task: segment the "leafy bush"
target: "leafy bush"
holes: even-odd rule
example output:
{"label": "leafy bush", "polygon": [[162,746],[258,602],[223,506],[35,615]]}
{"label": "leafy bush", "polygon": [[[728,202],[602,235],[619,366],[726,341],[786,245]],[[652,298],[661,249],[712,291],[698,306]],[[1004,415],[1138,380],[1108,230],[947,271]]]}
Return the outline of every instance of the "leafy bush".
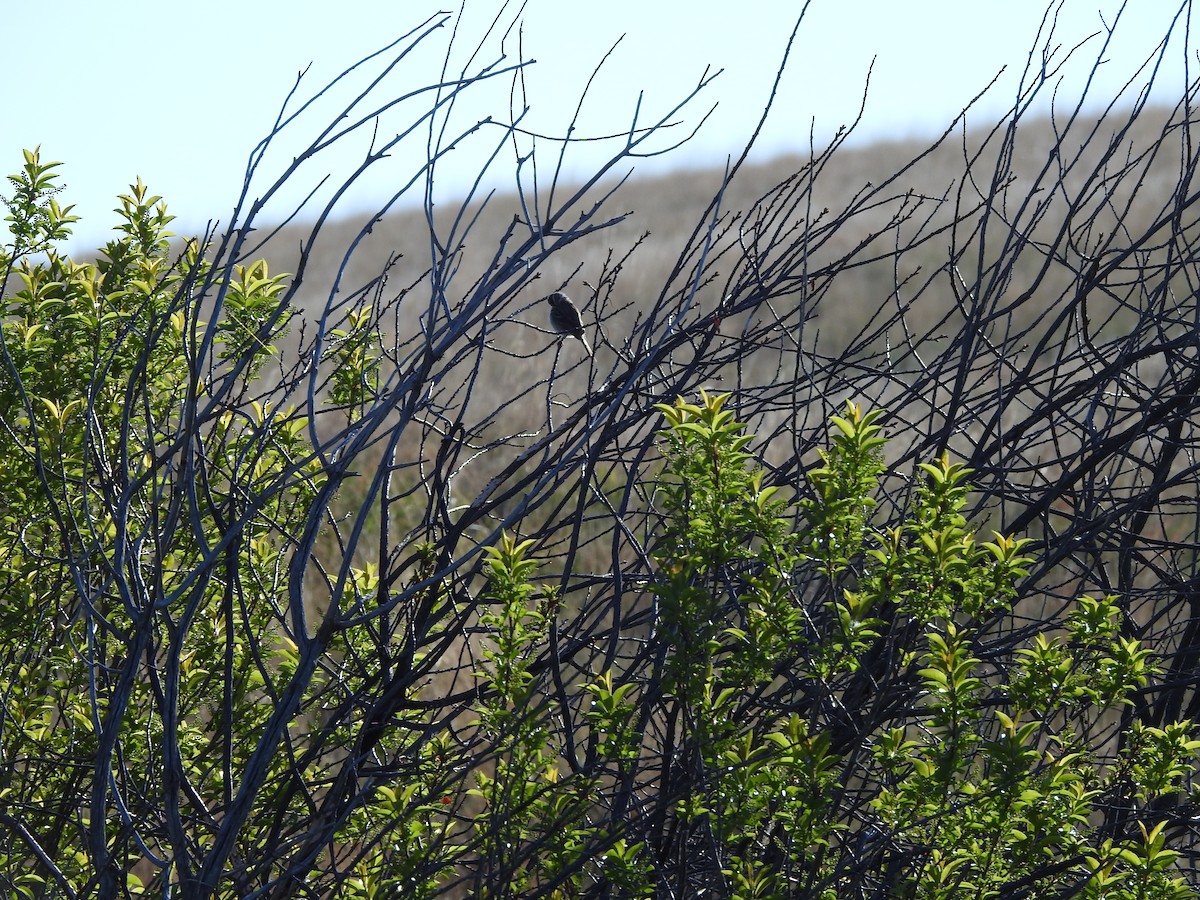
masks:
{"label": "leafy bush", "polygon": [[[658,831],[634,815],[619,823],[623,846],[641,848],[648,894],[686,885],[731,897],[856,896],[861,890],[920,897],[1003,896],[1191,896],[1185,880],[1174,873],[1155,799],[1176,790],[1193,773],[1199,744],[1187,723],[1139,731],[1122,749],[1087,744],[1090,725],[1130,698],[1150,676],[1149,650],[1116,634],[1114,602],[1083,597],[1063,623],[1048,622],[1019,648],[998,650],[985,634],[989,617],[1010,614],[1025,542],[1001,536],[978,544],[962,515],[969,471],[945,459],[921,467],[925,477],[902,526],[877,534],[868,527],[883,445],[876,412],[864,414],[853,405],[833,420],[832,445],[811,475],[813,497],[801,503],[806,527],[794,534],[786,504],[762,485],[763,471],[745,449],[751,440],[724,407],[726,397],[705,397],[702,405],[663,406],[668,477],[660,484],[666,520],[656,556],[661,574],[654,585],[664,662],[587,687],[620,714],[592,716],[603,735],[623,733],[633,714],[669,741],[644,740],[639,753],[614,761],[613,789],[668,790],[670,826]],[[1135,796],[1128,833],[1114,837],[1098,824],[1100,810]],[[892,661],[888,683],[863,685],[862,657],[884,651]],[[619,795],[592,801],[601,810],[620,809]],[[638,708],[608,698],[638,696]]]}
{"label": "leafy bush", "polygon": [[[296,716],[291,736],[310,754],[305,761],[256,746],[254,738],[283,702],[274,687],[305,665],[288,625],[289,590],[285,536],[297,530],[324,481],[303,438],[304,420],[259,404],[222,404],[221,395],[252,377],[272,354],[287,317],[277,302],[284,278],[270,275],[265,262],[233,267],[211,328],[202,320],[198,286],[215,275],[194,242],[173,259],[165,205],[139,182],[121,199],[119,233],[94,264],[72,262],[55,251],[75,218],[54,200],[55,167],[29,151],[8,206],[12,241],[0,257],[5,273],[16,271],[21,287],[3,300],[4,376],[0,393],[0,452],[8,462],[0,472],[3,717],[0,738],[5,764],[0,790],[9,818],[0,863],[6,895],[17,897],[136,891],[142,879],[165,883],[198,877],[175,847],[201,847],[245,783],[238,775],[256,764],[264,796],[293,768],[320,770],[322,749],[305,738],[320,719]],[[238,834],[236,854],[253,854],[261,836],[252,828]],[[319,678],[310,687],[317,696],[330,690]]]}

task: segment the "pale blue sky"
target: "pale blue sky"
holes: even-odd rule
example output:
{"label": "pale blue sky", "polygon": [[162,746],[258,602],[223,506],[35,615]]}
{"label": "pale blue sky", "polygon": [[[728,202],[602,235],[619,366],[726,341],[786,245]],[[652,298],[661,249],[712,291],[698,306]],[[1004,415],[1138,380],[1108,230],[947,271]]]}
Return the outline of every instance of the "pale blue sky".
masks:
{"label": "pale blue sky", "polygon": [[[313,63],[300,93],[312,94],[353,62],[413,28],[445,5],[425,1],[211,2],[195,5],[129,0],[103,4],[78,0],[47,5],[0,0],[5,37],[6,112],[0,123],[0,172],[19,169],[21,148],[41,144],[44,156],[64,162],[65,199],[85,218],[77,230],[77,251],[108,236],[115,197],[138,175],[167,200],[180,232],[196,231],[209,216],[228,220],[251,149],[266,134],[299,69]],[[579,133],[619,132],[629,126],[639,91],[644,91],[642,120],[657,118],[682,98],[708,66],[726,70],[681,117],[693,124],[716,102],[718,108],[690,146],[638,167],[645,173],[671,165],[721,165],[748,137],[760,113],[801,3],[784,0],[657,2],[650,0],[529,0],[522,15],[524,56],[539,61],[525,73],[531,111],[525,124],[538,132],[562,134],[586,80],[611,45],[625,35],[593,86]],[[856,0],[812,0],[760,150],[760,157],[805,148],[811,126],[819,143],[856,115],[870,60],[876,59],[861,138],[933,134],[1005,65],[1010,71],[970,120],[980,124],[993,120],[1010,104],[1044,12],[1044,0]],[[1114,96],[1165,34],[1180,0],[1132,0],[1092,92],[1093,107]],[[379,201],[415,172],[424,138],[406,146],[342,202],[341,213]],[[1114,0],[1066,0],[1057,31],[1064,49],[1112,23],[1120,4]],[[435,79],[450,34],[448,26],[378,89],[379,102]],[[438,188],[446,195],[461,193],[500,134],[486,130],[438,169]],[[518,17],[519,3],[468,0],[456,62],[462,67],[476,35],[502,10],[506,23]],[[451,122],[463,126],[489,113],[506,116],[511,80],[481,88],[455,110]],[[361,158],[369,133],[328,154],[298,182],[312,185],[321,173],[344,179]],[[1182,21],[1159,85],[1162,98],[1175,102],[1184,79]],[[1074,98],[1100,48],[1099,37],[1080,49],[1079,64],[1068,70],[1061,95]],[[576,147],[567,165],[574,174],[588,173],[603,145]],[[262,174],[278,175],[300,143],[283,141]],[[510,151],[495,162],[489,184],[511,184],[513,164]],[[320,108],[296,136],[329,122]],[[396,133],[400,118],[385,123],[380,134]],[[496,56],[497,40],[479,58]],[[515,32],[505,46],[516,57]]]}

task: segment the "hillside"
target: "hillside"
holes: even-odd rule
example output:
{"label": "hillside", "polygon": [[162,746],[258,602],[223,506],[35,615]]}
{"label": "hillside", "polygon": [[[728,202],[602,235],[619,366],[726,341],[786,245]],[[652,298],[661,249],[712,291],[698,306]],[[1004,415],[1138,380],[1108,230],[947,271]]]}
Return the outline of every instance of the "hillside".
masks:
{"label": "hillside", "polygon": [[[1060,226],[1068,196],[1077,195],[1081,206],[1101,199],[1087,179],[1115,133],[1127,127],[1125,113],[1111,114],[1106,120],[1084,119],[1075,123],[1060,147],[1050,119],[1024,120],[1012,134],[997,133],[993,125],[953,131],[935,147],[933,141],[878,141],[862,146],[837,146],[821,150],[814,161],[797,154],[743,167],[727,187],[722,185],[723,167],[642,178],[635,174],[606,201],[607,213],[624,217],[598,234],[577,241],[536,273],[540,286],[528,288],[530,294],[568,279],[572,293],[587,302],[587,284],[597,284],[606,259],[623,259],[620,292],[643,311],[662,296],[674,264],[721,188],[721,214],[737,228],[755,227],[784,205],[785,193],[807,190],[804,208],[789,209],[793,226],[807,213],[811,226],[855,205],[853,199],[870,192],[871,199],[810,249],[808,264],[813,274],[838,269],[839,293],[885,300],[896,285],[891,272],[863,262],[868,250],[881,256],[895,250],[883,242],[860,247],[861,241],[884,229],[896,209],[880,196],[920,199],[922,209],[906,214],[926,232],[949,224],[956,208],[970,209],[987,189],[1000,154],[1005,154],[1006,196],[1021,198],[1036,185],[1046,188],[1048,162],[1054,153],[1071,165],[1039,228]],[[390,282],[405,285],[416,282],[429,267],[429,229],[423,208],[390,213],[356,244],[366,219],[339,220],[324,225],[308,259],[304,307],[323,303],[325,287],[343,264],[342,288],[361,286],[380,274],[392,253],[401,257],[389,270]],[[476,275],[489,269],[495,249],[486,239],[499,239],[522,208],[516,193],[494,195],[487,203],[438,209],[435,220],[442,231],[461,214],[474,223],[472,240],[461,249],[453,287],[463,293],[469,291]],[[1179,161],[1159,156],[1125,215],[1126,228],[1140,229],[1156,215],[1175,190]],[[1169,110],[1143,110],[1122,137],[1134,155],[1156,144]],[[283,248],[298,248],[308,241],[311,223],[295,223],[285,226],[267,248],[282,267],[295,262]],[[910,267],[901,280],[922,264],[927,273],[948,263],[947,246],[904,254]],[[614,184],[610,178],[588,191],[587,198],[606,196]],[[1130,199],[1120,191],[1103,199],[1112,208],[1124,208]],[[559,195],[571,194],[577,186],[560,186]],[[1073,159],[1086,138],[1088,151]],[[852,267],[843,264],[855,248]]]}
{"label": "hillside", "polygon": [[[574,208],[582,211],[602,196],[609,225],[498,276],[515,259],[497,248],[507,233],[510,247],[527,227],[516,194],[437,212],[439,259],[431,278],[430,230],[421,208],[390,215],[377,223],[348,219],[324,225],[314,243],[308,225],[289,224],[266,247],[275,271],[297,271],[296,247],[310,247],[296,304],[310,323],[321,309],[357,306],[356,290],[373,297],[397,362],[428,312],[433,284],[452,310],[486,290],[487,353],[467,355],[445,382],[471,379],[472,403],[487,413],[467,431],[506,433],[545,427],[543,405],[511,402],[539,390],[552,363],[546,311],[537,300],[563,285],[580,307],[596,350],[595,369],[584,366],[570,341],[561,349],[562,385],[573,398],[628,371],[642,342],[681,307],[692,322],[713,312],[719,301],[764,284],[771,302],[736,305],[720,326],[726,342],[769,333],[772,338],[731,368],[709,367],[709,385],[763,385],[798,367],[810,373],[805,392],[754,425],[775,432],[798,406],[818,420],[848,398],[879,404],[903,403],[897,415],[917,422],[934,413],[937,395],[913,391],[922,371],[988,308],[986,333],[1008,345],[1009,365],[1041,338],[1079,340],[1078,332],[1060,319],[1091,260],[1104,260],[1103,289],[1089,295],[1090,340],[1118,337],[1135,323],[1145,279],[1171,252],[1157,237],[1177,192],[1181,162],[1168,109],[1142,109],[1071,121],[1040,119],[950,132],[941,142],[878,142],[862,147],[833,145],[811,159],[797,155],[743,168],[724,187],[722,168],[628,181],[613,191],[611,180],[594,186]],[[980,425],[964,421],[942,438],[969,459]],[[460,217],[471,225],[469,236],[450,235],[449,223]],[[341,280],[336,299],[328,294],[336,272]],[[490,471],[468,479],[477,486],[491,479]],[[1128,236],[1144,233],[1134,256]]]}

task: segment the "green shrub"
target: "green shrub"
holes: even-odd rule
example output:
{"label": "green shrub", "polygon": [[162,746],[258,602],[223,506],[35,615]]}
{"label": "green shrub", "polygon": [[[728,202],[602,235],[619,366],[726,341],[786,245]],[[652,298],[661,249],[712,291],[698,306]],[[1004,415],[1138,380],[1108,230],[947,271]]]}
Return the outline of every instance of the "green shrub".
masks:
{"label": "green shrub", "polygon": [[[600,733],[601,770],[622,773],[609,787],[585,773],[557,798],[572,803],[573,855],[628,859],[635,861],[611,886],[623,895],[651,895],[674,883],[708,883],[718,895],[734,897],[851,896],[868,889],[908,897],[1016,896],[1185,897],[1192,891],[1176,872],[1154,799],[1182,787],[1200,747],[1187,724],[1137,728],[1121,749],[1088,745],[1079,735],[1129,698],[1152,674],[1148,649],[1116,635],[1114,602],[1083,597],[1064,621],[997,653],[985,626],[1011,613],[1026,542],[1000,535],[979,543],[962,515],[970,472],[942,458],[928,465],[902,527],[873,533],[869,519],[881,470],[880,412],[864,413],[852,404],[833,423],[831,446],[810,476],[813,495],[799,503],[805,527],[793,529],[790,505],[763,484],[764,473],[748,449],[752,440],[717,396],[663,408],[666,470],[658,488],[665,520],[656,544],[658,632],[668,658],[657,672],[606,673],[584,688],[597,699],[588,723]],[[683,777],[668,802],[683,837],[677,848],[651,845],[635,818],[578,828],[583,809],[610,810],[623,779],[661,792],[666,749],[647,738],[635,752],[626,739],[637,712],[678,726],[669,751]],[[529,859],[548,859],[547,842],[564,821],[547,814],[549,785],[533,790],[529,774],[548,759],[547,708],[536,705],[534,725],[512,733],[536,736],[528,764],[499,771],[510,784],[488,789],[507,800],[522,789],[523,828],[504,837],[509,852],[524,838]],[[897,649],[889,684],[876,684],[877,698],[856,693],[865,656],[887,644]],[[520,591],[508,601],[534,626],[502,655],[510,661],[535,658],[547,632]],[[1106,835],[1101,814],[1118,797],[1135,797],[1134,834]],[[853,702],[874,708],[848,739],[845,725]],[[525,681],[504,709],[528,708],[535,696]],[[525,544],[501,579],[511,593],[513,573],[528,566]],[[491,803],[483,821],[510,807]]]}
{"label": "green shrub", "polygon": [[[265,724],[278,713],[281,690],[302,665],[286,551],[325,481],[307,443],[302,416],[237,398],[271,355],[290,314],[280,297],[286,283],[261,261],[216,272],[194,241],[173,252],[166,206],[139,181],[120,200],[118,234],[95,263],[76,263],[56,251],[75,218],[55,200],[55,168],[30,150],[7,203],[11,242],[0,251],[6,286],[14,273],[20,286],[2,299],[3,374],[0,387],[0,685],[2,689],[0,806],[10,812],[0,832],[0,892],[12,897],[75,896],[193,878],[182,848],[207,845],[256,756]],[[314,711],[337,700],[328,676],[308,682],[309,707],[291,726],[303,760],[278,752],[261,756],[259,824],[237,833],[235,855],[256,855],[271,818],[308,815],[303,803],[278,809],[271,789],[297,767],[315,778],[328,763],[323,750],[307,746],[321,719]],[[222,285],[220,309],[205,308],[206,285]]]}

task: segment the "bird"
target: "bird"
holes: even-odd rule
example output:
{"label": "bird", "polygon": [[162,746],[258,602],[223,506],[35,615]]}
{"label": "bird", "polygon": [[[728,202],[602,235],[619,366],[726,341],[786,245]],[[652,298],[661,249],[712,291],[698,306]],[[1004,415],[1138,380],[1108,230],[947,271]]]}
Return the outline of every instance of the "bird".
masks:
{"label": "bird", "polygon": [[565,335],[573,336],[581,341],[590,358],[592,350],[585,336],[579,312],[571,300],[562,291],[556,291],[544,298],[550,305],[550,323],[555,332]]}

